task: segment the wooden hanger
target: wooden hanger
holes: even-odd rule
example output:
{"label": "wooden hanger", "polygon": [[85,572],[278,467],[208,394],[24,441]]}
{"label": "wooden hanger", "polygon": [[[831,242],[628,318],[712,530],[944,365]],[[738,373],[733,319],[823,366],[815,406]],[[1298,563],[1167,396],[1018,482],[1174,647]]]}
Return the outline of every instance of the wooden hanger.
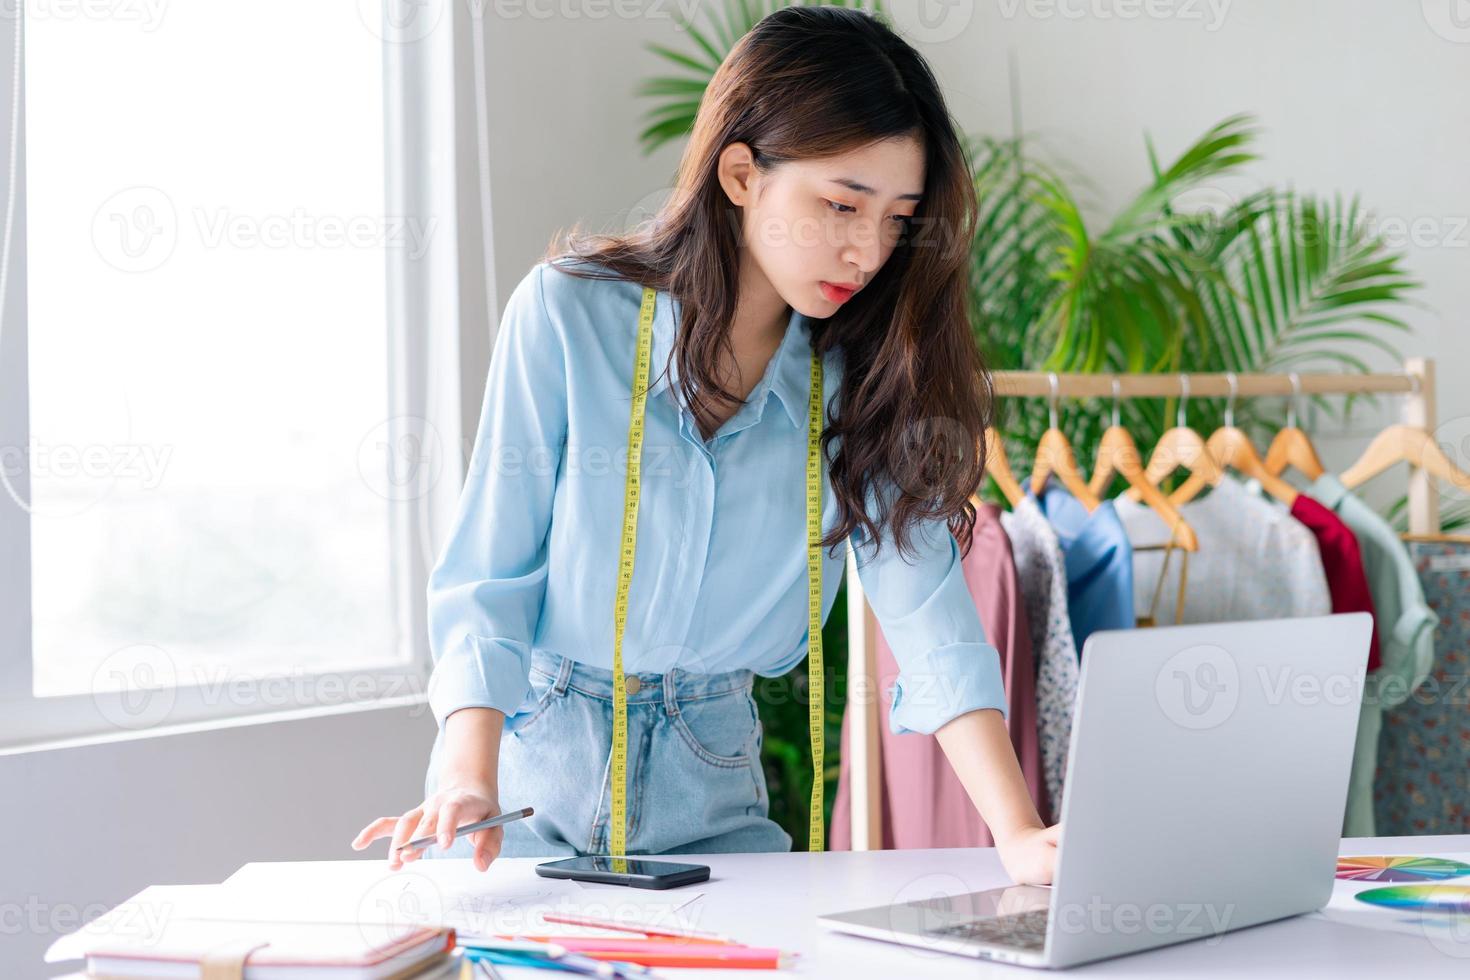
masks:
{"label": "wooden hanger", "polygon": [[[986,456],[985,470],[1014,508],[1024,497],[1025,493],[1013,474],[1008,462],[1002,441],[994,427],[988,427],[984,433]],[[979,502],[978,493],[971,496],[974,502]]]}
{"label": "wooden hanger", "polygon": [[[1156,487],[1162,480],[1180,466],[1185,466],[1193,473],[1200,474],[1210,487],[1218,486],[1225,475],[1198,433],[1188,427],[1186,421],[1186,407],[1189,395],[1188,375],[1180,374],[1182,394],[1177,411],[1176,426],[1163,434],[1151,454],[1145,473],[1146,481]],[[1136,488],[1131,488],[1126,492],[1133,500],[1142,500],[1142,493]]]}
{"label": "wooden hanger", "polygon": [[1326,471],[1307,434],[1297,426],[1297,403],[1300,397],[1300,381],[1298,373],[1291,372],[1290,377],[1294,393],[1288,405],[1287,427],[1278,432],[1268,449],[1264,464],[1267,471],[1274,476],[1278,476],[1289,466],[1293,466],[1309,479],[1316,480]]}
{"label": "wooden hanger", "polygon": [[1173,531],[1172,540],[1187,551],[1198,551],[1198,540],[1195,533],[1172,503],[1157,487],[1146,479],[1140,453],[1132,436],[1120,423],[1120,382],[1115,376],[1112,380],[1114,398],[1111,425],[1105,431],[1099,443],[1096,465],[1088,487],[1096,496],[1105,493],[1114,473],[1122,475],[1134,489],[1138,491],[1143,502],[1156,512]]}
{"label": "wooden hanger", "polygon": [[1049,405],[1049,427],[1038,443],[1030,484],[1031,494],[1039,496],[1043,491],[1049,476],[1054,472],[1066,489],[1091,512],[1096,510],[1101,502],[1098,496],[1090,489],[1077,464],[1072,446],[1058,426],[1057,404],[1059,385],[1058,375],[1054,372],[1049,375],[1051,390]]}
{"label": "wooden hanger", "polygon": [[[1266,491],[1289,506],[1294,502],[1299,494],[1295,487],[1269,471],[1247,434],[1234,425],[1234,406],[1238,389],[1236,374],[1228,371],[1227,376],[1230,388],[1225,414],[1225,424],[1216,430],[1206,442],[1206,448],[1220,466],[1234,469],[1259,481]],[[1181,505],[1196,495],[1205,483],[1204,478],[1196,472],[1169,496],[1171,503]]]}
{"label": "wooden hanger", "polygon": [[1401,461],[1419,467],[1463,490],[1470,490],[1470,476],[1453,463],[1430,434],[1421,428],[1402,424],[1395,424],[1387,427],[1375,437],[1360,458],[1340,475],[1341,483],[1350,488],[1356,488]]}

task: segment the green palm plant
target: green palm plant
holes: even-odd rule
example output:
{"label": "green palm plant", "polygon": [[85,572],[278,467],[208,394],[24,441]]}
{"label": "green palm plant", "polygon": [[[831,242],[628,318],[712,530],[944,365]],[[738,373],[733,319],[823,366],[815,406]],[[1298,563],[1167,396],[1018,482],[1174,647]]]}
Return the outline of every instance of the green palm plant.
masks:
{"label": "green palm plant", "polygon": [[[725,5],[709,5],[704,8],[709,26],[701,29],[692,18],[680,18],[679,27],[694,43],[696,50],[686,53],[658,43],[645,43],[645,48],[673,65],[679,73],[649,78],[636,88],[636,95],[657,100],[644,114],[646,124],[639,137],[645,155],[687,134],[692,127],[703,94],[714,73],[737,41],[767,15],[785,7],[815,5],[807,0],[736,0]],[[874,0],[871,6],[860,0],[827,0],[823,5],[863,9],[875,17],[886,19],[881,0]]]}
{"label": "green palm plant", "polygon": [[[1372,233],[1358,205],[1267,189],[1244,195],[1218,211],[1180,209],[1181,198],[1232,177],[1257,157],[1251,147],[1257,132],[1249,115],[1236,115],[1209,129],[1165,168],[1148,142],[1152,180],[1111,220],[1094,233],[1070,187],[1052,169],[1029,157],[1021,140],[978,140],[970,147],[981,220],[973,247],[971,304],[978,342],[996,368],[1077,372],[1278,371],[1310,367],[1366,372],[1368,349],[1400,357],[1387,335],[1410,330],[1396,312],[1418,285],[1404,269],[1403,258]],[[1009,450],[1026,460],[1047,423],[1048,405],[1034,401],[1006,405],[1011,415],[1003,421]],[[1111,405],[1074,403],[1060,406],[1064,424],[1087,468]],[[1151,445],[1174,420],[1173,401],[1141,400],[1122,403],[1121,410],[1141,447]],[[1247,430],[1279,425],[1279,409],[1258,400],[1245,400],[1237,408],[1237,423]],[[1219,423],[1222,403],[1216,400],[1191,405],[1190,424],[1207,431]],[[1351,402],[1318,400],[1326,412],[1351,409]]]}

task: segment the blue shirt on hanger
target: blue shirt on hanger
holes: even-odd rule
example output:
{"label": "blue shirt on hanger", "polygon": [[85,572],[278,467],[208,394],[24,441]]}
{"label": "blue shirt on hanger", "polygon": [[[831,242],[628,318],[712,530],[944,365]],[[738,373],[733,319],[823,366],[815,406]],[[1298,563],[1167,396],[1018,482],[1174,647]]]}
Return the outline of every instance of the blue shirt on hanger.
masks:
{"label": "blue shirt on hanger", "polygon": [[[543,260],[513,289],[495,341],[476,437],[453,524],[427,584],[427,618],[433,660],[428,700],[442,734],[445,718],[458,707],[487,706],[510,714],[530,706],[529,664],[533,647],[611,670],[633,370],[642,287],[634,282],[575,278]],[[745,403],[706,442],[691,413],[676,400],[677,362],[663,370],[675,337],[679,302],[660,290],[652,330],[651,384],[646,403],[637,545],[622,646],[626,672],[753,670],[763,676],[781,675],[800,663],[807,651],[809,623],[805,488],[811,348],[807,318],[793,310],[783,339]],[[901,668],[889,720],[893,732],[932,732],[953,717],[979,707],[1007,711],[999,654],[987,641],[963,573],[958,546],[944,522],[928,522],[913,535],[918,561],[901,557],[889,539],[876,559],[861,528],[850,535],[865,593]],[[846,564],[846,548],[823,549],[821,616],[829,615]],[[829,418],[841,383],[841,356],[835,351],[824,363],[824,393]],[[823,466],[822,525],[835,524],[837,501]]]}
{"label": "blue shirt on hanger", "polygon": [[1033,497],[1055,530],[1063,550],[1068,584],[1069,616],[1079,656],[1088,635],[1097,629],[1136,628],[1134,602],[1133,551],[1124,526],[1111,500],[1104,499],[1096,510],[1089,512],[1085,506],[1054,480],[1048,482],[1039,498]]}

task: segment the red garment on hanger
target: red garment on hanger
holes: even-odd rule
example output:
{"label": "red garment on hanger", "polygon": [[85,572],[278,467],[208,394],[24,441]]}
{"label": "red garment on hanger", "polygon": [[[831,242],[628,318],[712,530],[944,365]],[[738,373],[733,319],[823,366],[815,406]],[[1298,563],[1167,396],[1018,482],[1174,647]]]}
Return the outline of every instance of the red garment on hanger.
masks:
{"label": "red garment on hanger", "polygon": [[[949,763],[935,736],[915,733],[893,734],[888,723],[891,706],[891,687],[899,672],[894,655],[880,629],[876,641],[876,670],[879,693],[879,741],[883,848],[994,846],[994,840]],[[972,545],[961,565],[988,641],[1001,655],[1007,699],[1008,729],[1028,788],[1040,814],[1048,813],[1040,754],[1035,686],[1035,664],[1011,546],[994,505],[978,505]],[[829,829],[829,850],[851,850],[851,765],[849,717],[853,707],[850,703],[844,713],[841,740],[841,771]]]}
{"label": "red garment on hanger", "polygon": [[[1290,514],[1313,532],[1317,540],[1330,595],[1332,613],[1364,611],[1374,614],[1374,608],[1358,543],[1355,534],[1332,510],[1304,493],[1299,493],[1290,507]],[[1367,670],[1370,674],[1381,665],[1377,618],[1375,614],[1370,640]]]}

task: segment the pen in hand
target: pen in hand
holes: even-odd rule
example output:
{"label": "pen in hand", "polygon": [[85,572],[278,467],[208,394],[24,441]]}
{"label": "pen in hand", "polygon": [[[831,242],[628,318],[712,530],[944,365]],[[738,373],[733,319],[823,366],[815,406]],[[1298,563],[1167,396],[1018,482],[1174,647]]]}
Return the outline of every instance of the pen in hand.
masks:
{"label": "pen in hand", "polygon": [[[459,827],[455,831],[454,839],[457,840],[466,834],[503,825],[532,815],[535,810],[531,807],[526,807],[519,810],[506,812],[499,815]],[[419,848],[434,843],[437,838],[433,833],[404,843],[399,848]]]}

